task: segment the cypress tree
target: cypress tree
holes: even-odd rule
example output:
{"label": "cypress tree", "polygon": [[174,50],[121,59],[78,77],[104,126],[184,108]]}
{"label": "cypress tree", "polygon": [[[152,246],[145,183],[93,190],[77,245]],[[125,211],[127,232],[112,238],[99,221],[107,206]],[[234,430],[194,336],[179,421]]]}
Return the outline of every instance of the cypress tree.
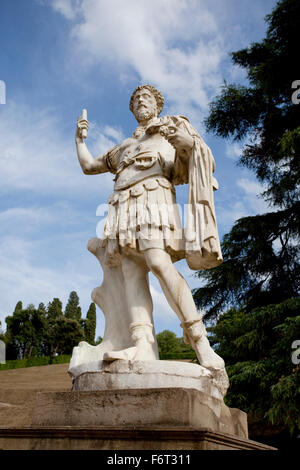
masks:
{"label": "cypress tree", "polygon": [[54,298],[52,302],[49,302],[47,310],[47,316],[49,320],[54,320],[60,317],[61,316],[63,316],[62,306],[62,302],[58,298]]}
{"label": "cypress tree", "polygon": [[74,319],[80,322],[81,318],[81,309],[79,305],[79,298],[76,292],[77,291],[72,291],[69,296],[68,302],[65,309],[65,317],[70,319]]}
{"label": "cypress tree", "polygon": [[14,310],[13,315],[19,311],[22,311],[23,307],[22,305],[22,301],[18,301],[16,305]]}
{"label": "cypress tree", "polygon": [[85,321],[84,322],[84,329],[85,339],[89,344],[94,345],[95,343],[96,323],[96,308],[95,303],[91,303],[88,310]]}

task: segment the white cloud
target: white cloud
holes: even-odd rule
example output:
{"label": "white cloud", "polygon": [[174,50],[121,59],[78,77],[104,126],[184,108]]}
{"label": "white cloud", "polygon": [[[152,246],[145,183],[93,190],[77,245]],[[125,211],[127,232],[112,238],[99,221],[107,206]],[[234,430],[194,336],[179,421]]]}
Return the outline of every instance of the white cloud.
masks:
{"label": "white cloud", "polygon": [[207,3],[202,0],[152,0],[151,2],[114,0],[109,2],[105,0],[83,0],[79,3],[61,0],[51,6],[71,21],[72,53],[78,57],[78,66],[99,65],[107,64],[109,68],[117,68],[120,79],[131,76],[143,82],[152,83],[161,89],[171,105],[167,111],[186,114],[198,125],[207,109],[208,101],[222,80],[219,71],[220,62],[225,57],[224,44],[216,21],[217,15],[207,7]]}
{"label": "white cloud", "polygon": [[241,188],[246,194],[256,196],[263,192],[265,188],[263,185],[256,181],[248,179],[249,178],[240,178],[237,182],[237,186]]}
{"label": "white cloud", "polygon": [[227,157],[233,160],[237,160],[242,154],[243,150],[243,146],[236,143],[228,143],[227,141],[225,152]]}
{"label": "white cloud", "polygon": [[122,83],[135,80],[157,85],[167,98],[169,106],[166,112],[187,115],[202,133],[202,119],[208,112],[208,103],[219,91],[224,75],[231,80],[243,80],[247,77],[241,68],[233,65],[229,57],[229,52],[248,46],[250,42],[265,31],[264,17],[274,4],[273,0],[254,0],[246,8],[242,3],[235,0],[226,0],[226,7],[223,0],[154,0],[150,1],[132,0],[55,0],[46,4],[70,21],[71,32],[70,37],[69,58],[72,65],[76,64],[76,71],[89,69],[90,66],[102,67],[114,72]]}
{"label": "white cloud", "polygon": [[3,224],[16,224],[20,230],[20,224],[27,222],[28,225],[46,223],[53,221],[52,215],[48,211],[43,208],[32,208],[14,207],[0,212],[0,223],[3,229]]}
{"label": "white cloud", "polygon": [[[19,104],[10,103],[6,105],[5,110],[0,112],[0,190],[6,192],[17,190],[28,190],[44,194],[65,193],[71,192],[75,197],[86,192],[87,184],[87,178],[89,178],[89,192],[94,191],[100,194],[99,185],[97,179],[83,175],[77,160],[74,137],[63,125],[60,119],[55,113],[55,109],[41,110]],[[121,134],[121,130],[109,127],[105,130],[92,123],[90,128],[88,145],[96,156],[103,153],[116,144],[115,138]],[[101,190],[106,189],[112,186],[110,174],[101,175]]]}
{"label": "white cloud", "polygon": [[[74,270],[74,266],[68,265],[63,269],[51,269],[36,263],[34,259],[36,255],[35,250],[38,248],[39,244],[33,241],[27,241],[19,237],[8,236],[1,239],[0,254],[1,265],[0,278],[0,293],[1,311],[2,315],[10,313],[14,305],[18,300],[22,299],[25,305],[32,302],[37,303],[42,301],[46,303],[54,297],[59,297],[64,300],[67,294],[74,289],[74,285],[89,286],[89,291],[92,280],[92,276],[88,276],[80,273],[80,269]],[[10,297],[6,294],[10,291]]]}
{"label": "white cloud", "polygon": [[64,16],[69,20],[73,20],[76,16],[79,11],[79,8],[80,0],[51,0],[51,5],[54,10],[60,13]]}
{"label": "white cloud", "polygon": [[103,130],[104,134],[111,138],[117,143],[122,142],[120,141],[124,140],[124,135],[122,130],[120,129],[116,129],[111,126],[105,126]]}
{"label": "white cloud", "polygon": [[29,206],[19,207],[13,207],[0,211],[0,242],[2,237],[10,234],[14,236],[21,233],[23,238],[31,237],[32,238],[40,237],[41,240],[53,233],[67,234],[74,230],[78,233],[86,224],[89,228],[92,221],[96,227],[97,220],[94,214],[86,213],[71,206],[69,202],[59,200],[50,205]]}
{"label": "white cloud", "polygon": [[266,201],[259,195],[264,191],[265,187],[256,181],[244,177],[236,180],[235,185],[230,191],[227,190],[226,201],[217,200],[216,207],[218,225],[222,232],[228,232],[235,221],[243,217],[252,216],[268,212],[270,208]]}

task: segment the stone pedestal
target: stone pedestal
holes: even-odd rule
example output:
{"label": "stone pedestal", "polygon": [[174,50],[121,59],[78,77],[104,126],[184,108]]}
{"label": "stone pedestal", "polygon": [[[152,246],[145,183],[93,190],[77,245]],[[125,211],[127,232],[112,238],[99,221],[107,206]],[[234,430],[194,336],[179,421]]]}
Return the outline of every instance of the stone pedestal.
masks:
{"label": "stone pedestal", "polygon": [[76,392],[41,392],[37,394],[36,403],[32,420],[32,426],[52,427],[63,426],[98,427],[117,426],[124,429],[139,427],[162,427],[175,430],[179,427],[187,427],[195,429],[209,429],[213,431],[220,432],[248,439],[246,414],[240,410],[228,408],[223,402],[194,389],[174,388],[163,388],[161,389],[145,389],[115,390]]}
{"label": "stone pedestal", "polygon": [[87,449],[110,450],[162,450],[251,449],[262,450],[271,448],[248,439],[247,414],[237,409],[228,408],[224,403],[223,397],[227,390],[228,380],[225,373],[214,374],[199,365],[172,361],[117,361],[110,363],[98,362],[74,366],[69,372],[73,379],[73,391],[37,392],[30,426],[4,428],[0,426],[0,449],[42,449],[46,450],[59,449],[64,450]]}
{"label": "stone pedestal", "polygon": [[11,450],[113,450],[130,450],[135,451],[150,450],[156,451],[193,450],[277,450],[269,446],[247,439],[223,433],[213,432],[208,429],[196,429],[189,427],[160,427],[156,426],[146,427],[141,426],[135,427],[107,427],[103,426],[95,427],[64,426],[50,427],[46,426],[40,427],[33,426],[18,428],[0,428],[0,449]]}
{"label": "stone pedestal", "polygon": [[225,369],[214,374],[209,370],[197,364],[175,361],[131,361],[119,360],[112,362],[99,361],[71,367],[70,366],[69,373],[72,377],[72,391],[79,391],[146,389],[182,388],[198,390],[208,396],[223,402],[229,383]]}
{"label": "stone pedestal", "polygon": [[99,361],[70,368],[69,372],[73,379],[72,392],[43,392],[37,394],[32,421],[32,427],[49,428],[75,427],[88,428],[117,428],[122,431],[139,428],[150,431],[152,429],[168,430],[169,435],[181,429],[215,432],[248,440],[247,415],[240,410],[228,408],[224,403],[223,397],[228,387],[228,380],[225,370],[215,374],[199,365],[190,363],[170,361],[117,361],[110,363]]}
{"label": "stone pedestal", "polygon": [[[220,399],[211,397],[198,390],[178,388],[79,391],[67,392],[41,392],[37,394],[31,428],[20,430],[10,430],[10,434],[6,436],[6,448],[9,448],[10,439],[19,444],[19,449],[25,448],[44,449],[90,449],[113,450],[261,450],[272,450],[269,447],[248,439],[247,418],[245,413],[237,409],[230,409]],[[0,448],[1,446],[1,428],[0,430]]]}
{"label": "stone pedestal", "polygon": [[[17,443],[17,448],[52,449],[144,450],[267,450],[272,448],[248,439],[247,418],[245,413],[237,409],[229,409],[221,399],[207,395],[202,391],[191,388],[147,388],[133,389],[60,392],[41,392],[37,394],[31,429],[10,429],[8,435],[3,429],[3,437],[0,430],[0,443],[6,436],[5,443],[7,449],[11,442]],[[96,383],[100,375],[95,375]],[[88,380],[93,380],[89,375]]]}

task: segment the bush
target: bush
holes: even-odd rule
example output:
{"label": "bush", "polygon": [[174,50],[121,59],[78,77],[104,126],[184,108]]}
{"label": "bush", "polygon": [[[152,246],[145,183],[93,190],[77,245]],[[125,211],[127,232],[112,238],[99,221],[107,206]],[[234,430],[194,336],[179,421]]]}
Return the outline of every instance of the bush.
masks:
{"label": "bush", "polygon": [[[32,357],[29,359],[7,360],[5,364],[0,364],[0,371],[4,370],[13,369],[32,367],[48,365],[50,364],[50,356],[43,356],[41,357]],[[56,356],[52,359],[52,364],[59,364],[66,363],[70,362],[71,355],[62,355]]]}

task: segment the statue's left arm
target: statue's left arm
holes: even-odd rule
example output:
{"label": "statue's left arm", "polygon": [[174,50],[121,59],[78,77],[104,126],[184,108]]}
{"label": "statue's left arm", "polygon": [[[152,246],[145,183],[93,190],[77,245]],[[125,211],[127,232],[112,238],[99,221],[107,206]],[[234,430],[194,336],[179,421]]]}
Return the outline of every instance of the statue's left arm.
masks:
{"label": "statue's left arm", "polygon": [[185,229],[186,251],[186,258],[189,265],[192,269],[205,269],[217,266],[222,262],[222,257],[217,227],[213,193],[214,190],[218,189],[218,184],[213,175],[215,168],[215,162],[211,151],[197,132],[191,125],[187,119],[181,116],[172,116],[171,119],[175,126],[169,125],[168,128],[170,131],[166,136],[167,140],[175,147],[176,153],[173,174],[173,184],[178,184],[189,183],[189,189],[187,221]]}

